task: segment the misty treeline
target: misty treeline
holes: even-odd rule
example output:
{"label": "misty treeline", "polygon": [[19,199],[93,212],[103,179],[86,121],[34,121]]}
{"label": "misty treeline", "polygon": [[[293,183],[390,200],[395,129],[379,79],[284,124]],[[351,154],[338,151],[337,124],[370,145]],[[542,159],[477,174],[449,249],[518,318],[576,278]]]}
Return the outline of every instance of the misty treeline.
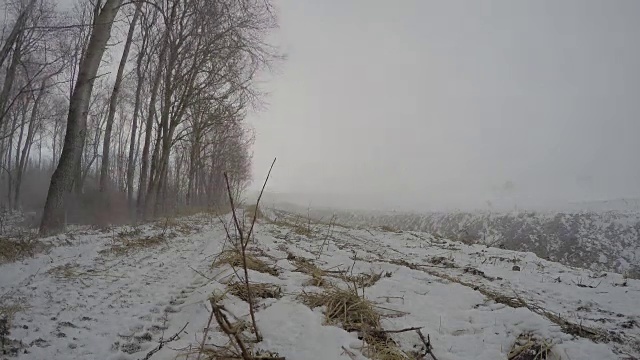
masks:
{"label": "misty treeline", "polygon": [[3,209],[37,210],[43,218],[39,229],[45,233],[59,231],[69,222],[113,223],[130,219],[146,219],[187,209],[209,208],[225,201],[224,172],[228,175],[235,191],[241,191],[250,179],[252,131],[244,122],[247,112],[260,105],[261,94],[256,85],[258,73],[269,68],[280,55],[266,40],[268,33],[278,25],[269,0],[78,0],[74,3],[50,0],[5,0],[3,8],[0,60],[0,199]]}

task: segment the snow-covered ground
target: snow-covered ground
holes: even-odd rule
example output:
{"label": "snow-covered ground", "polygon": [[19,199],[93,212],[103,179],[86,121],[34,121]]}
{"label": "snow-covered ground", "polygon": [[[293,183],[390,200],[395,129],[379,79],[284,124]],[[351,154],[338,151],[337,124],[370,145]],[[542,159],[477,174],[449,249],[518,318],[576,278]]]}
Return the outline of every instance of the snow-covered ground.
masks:
{"label": "snow-covered ground", "polygon": [[[273,266],[270,274],[249,270],[251,282],[277,284],[282,290],[281,298],[258,300],[257,324],[265,339],[254,346],[290,359],[364,359],[362,340],[338,326],[325,326],[322,308],[311,309],[303,304],[299,295],[323,290],[307,284],[311,276],[297,270],[300,258],[326,271],[326,281],[340,287],[347,286],[336,274],[385,274],[371,286],[361,289],[382,316],[381,324],[386,331],[418,326],[430,337],[437,360],[506,359],[517,338],[525,333],[552,342],[552,359],[631,359],[640,357],[640,282],[612,273],[600,273],[572,268],[538,258],[534,254],[456,243],[421,232],[394,232],[305,223],[294,216],[281,213],[276,222],[260,221],[256,227],[255,241],[250,246],[251,254]],[[45,254],[0,266],[0,312],[12,313],[9,332],[5,337],[5,350],[16,349],[16,354],[0,354],[0,359],[142,359],[160,343],[180,331],[180,335],[149,358],[154,359],[195,359],[194,350],[200,347],[211,309],[209,298],[216,293],[224,307],[239,318],[248,319],[248,304],[225,290],[237,274],[227,265],[212,266],[225,246],[226,234],[219,218],[200,215],[164,223],[147,224],[136,229],[125,227],[107,231],[79,230],[47,240],[57,245]],[[416,331],[389,334],[401,348],[409,352],[423,345]],[[207,347],[223,346],[228,339],[213,322],[205,342]]]}
{"label": "snow-covered ground", "polygon": [[610,271],[627,274],[631,277],[640,278],[640,211],[629,209],[610,211],[521,211],[499,212],[484,211],[466,212],[453,211],[424,213],[377,211],[359,211],[324,208],[312,208],[286,204],[277,204],[277,208],[282,209],[315,219],[335,219],[338,223],[356,227],[384,226],[405,231],[420,231],[438,234],[449,239],[461,240],[466,243],[477,243],[499,246],[510,250],[532,252],[540,257],[572,266],[590,269],[596,271]]}

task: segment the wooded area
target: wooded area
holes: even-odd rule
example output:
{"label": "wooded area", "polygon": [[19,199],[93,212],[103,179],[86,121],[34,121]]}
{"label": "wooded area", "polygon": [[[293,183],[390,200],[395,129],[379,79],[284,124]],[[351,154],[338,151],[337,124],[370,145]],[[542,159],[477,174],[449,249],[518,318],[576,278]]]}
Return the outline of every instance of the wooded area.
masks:
{"label": "wooded area", "polygon": [[58,4],[53,0],[5,0],[0,55],[0,203],[4,209],[42,211],[41,233],[59,232],[68,223],[104,224],[151,218],[162,215],[226,204],[224,174],[227,173],[235,191],[241,191],[250,181],[252,130],[243,122],[248,112],[260,105],[262,92],[256,87],[258,73],[269,69],[280,57],[277,50],[266,41],[267,34],[278,25],[274,9],[268,0],[91,0]]}

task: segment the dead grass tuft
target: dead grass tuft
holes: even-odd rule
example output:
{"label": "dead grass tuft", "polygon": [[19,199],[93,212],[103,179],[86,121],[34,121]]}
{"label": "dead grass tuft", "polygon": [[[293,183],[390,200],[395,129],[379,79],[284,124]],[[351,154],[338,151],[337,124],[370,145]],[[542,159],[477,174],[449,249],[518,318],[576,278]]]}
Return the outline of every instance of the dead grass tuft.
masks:
{"label": "dead grass tuft", "polygon": [[382,225],[380,228],[380,230],[386,232],[400,233],[403,231],[400,231],[397,229],[391,226],[386,225]]}
{"label": "dead grass tuft", "polygon": [[325,323],[331,325],[339,325],[348,332],[356,331],[365,343],[364,352],[368,358],[376,360],[406,360],[410,358],[406,353],[402,351],[381,327],[381,316],[370,301],[358,294],[356,288],[344,289],[332,286],[321,293],[302,293],[299,297],[304,304],[312,308],[324,307]]}
{"label": "dead grass tuft", "polygon": [[120,238],[131,238],[138,237],[142,234],[142,230],[138,227],[134,227],[128,230],[126,229],[121,230],[117,235]]}
{"label": "dead grass tuft", "polygon": [[154,221],[152,227],[157,230],[161,231],[164,236],[176,236],[178,233],[184,235],[189,235],[198,232],[200,229],[191,222],[186,219],[182,219],[174,217],[166,217],[166,218]]}
{"label": "dead grass tuft", "polygon": [[[243,265],[242,254],[236,249],[224,250],[212,264],[212,267],[218,267],[225,264],[234,267],[242,267]],[[277,277],[278,271],[274,268],[263,261],[247,252],[246,257],[247,268],[256,271],[263,273],[267,273]]]}
{"label": "dead grass tuft", "polygon": [[623,339],[617,335],[610,333],[605,330],[590,327],[574,323],[557,314],[547,310],[537,305],[527,304],[527,306],[530,310],[546,317],[546,318],[560,326],[565,333],[576,336],[587,338],[597,343],[606,343],[612,341],[619,343],[625,343]]}
{"label": "dead grass tuft", "polygon": [[264,213],[254,204],[245,207],[245,216],[247,216],[247,218],[251,219],[255,216],[257,220],[264,219],[265,217]]}
{"label": "dead grass tuft", "polygon": [[326,275],[326,272],[319,268],[315,264],[312,260],[302,257],[297,257],[293,254],[289,254],[288,259],[293,262],[296,267],[295,271],[304,273],[313,277],[322,277]]}
{"label": "dead grass tuft", "polygon": [[527,305],[522,299],[516,296],[509,296],[496,291],[490,290],[492,289],[479,288],[478,291],[488,298],[492,300],[496,303],[504,304],[512,308],[517,308],[526,307]]}
{"label": "dead grass tuft", "polygon": [[411,359],[405,352],[400,349],[394,341],[387,337],[383,339],[379,336],[365,336],[364,338],[366,345],[364,348],[364,355],[373,360],[407,360]]}
{"label": "dead grass tuft", "polygon": [[302,236],[311,237],[313,236],[313,230],[311,227],[311,223],[301,218],[299,218],[294,222],[284,219],[279,219],[271,221],[271,224],[277,226],[277,227],[288,228],[290,229],[289,232]]}
{"label": "dead grass tuft", "polygon": [[26,234],[17,238],[8,238],[0,237],[0,263],[13,262],[28,257],[34,256],[38,253],[45,250],[46,246],[35,238],[32,234]]}
{"label": "dead grass tuft", "polygon": [[325,323],[333,325],[341,325],[346,331],[365,331],[368,329],[380,329],[380,316],[370,301],[361,297],[354,289],[343,289],[336,287],[332,287],[321,293],[304,293],[300,295],[301,301],[311,308],[325,306]]}
{"label": "dead grass tuft", "polygon": [[23,311],[27,308],[22,305],[14,303],[9,303],[5,304],[0,304],[0,319],[6,319],[7,328],[11,328],[12,321],[16,313]]}
{"label": "dead grass tuft", "polygon": [[166,237],[162,234],[156,234],[158,235],[153,235],[142,237],[118,236],[109,248],[101,250],[100,253],[104,254],[125,255],[144,248],[153,247],[164,244],[166,241]]}
{"label": "dead grass tuft", "polygon": [[[249,285],[251,289],[251,294],[255,302],[257,298],[280,298],[282,295],[282,289],[278,285],[266,283],[253,283]],[[230,293],[238,297],[247,303],[251,300],[245,284],[240,282],[233,282],[228,285],[227,288]]]}
{"label": "dead grass tuft", "polygon": [[316,266],[313,261],[302,257],[297,257],[289,252],[288,258],[296,267],[295,271],[303,273],[309,275],[311,278],[307,280],[303,283],[304,286],[308,286],[325,287],[330,285],[328,281],[324,277],[327,275],[325,271]]}
{"label": "dead grass tuft", "polygon": [[57,266],[52,268],[47,271],[47,273],[55,277],[60,278],[70,278],[78,276],[78,264],[68,263],[66,264]]}
{"label": "dead grass tuft", "polygon": [[552,342],[530,334],[521,334],[516,340],[508,355],[508,360],[548,360],[557,358],[551,352],[553,345]]}
{"label": "dead grass tuft", "polygon": [[350,284],[355,284],[358,288],[362,288],[369,287],[373,285],[382,278],[383,273],[368,273],[370,274],[347,275],[343,276],[344,281]]}
{"label": "dead grass tuft", "polygon": [[301,284],[305,286],[326,287],[330,285],[330,284],[326,279],[322,277],[313,276]]}

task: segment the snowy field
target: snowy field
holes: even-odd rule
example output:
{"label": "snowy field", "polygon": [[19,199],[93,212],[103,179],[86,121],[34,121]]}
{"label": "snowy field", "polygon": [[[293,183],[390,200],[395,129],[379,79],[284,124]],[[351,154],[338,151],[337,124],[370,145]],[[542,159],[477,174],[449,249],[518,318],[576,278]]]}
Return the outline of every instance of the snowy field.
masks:
{"label": "snowy field", "polygon": [[[308,307],[304,296],[353,287],[368,300],[380,317],[380,325],[389,342],[412,358],[432,359],[416,331],[391,332],[416,327],[429,339],[436,360],[534,359],[513,353],[528,343],[540,343],[551,351],[541,358],[576,360],[636,359],[640,357],[640,282],[615,274],[572,268],[538,258],[533,254],[459,243],[418,232],[391,232],[380,229],[358,229],[315,223],[280,211],[279,217],[257,222],[255,240],[248,246],[251,256],[269,266],[261,271],[249,270],[250,282],[276,285],[279,290],[272,298],[257,298],[256,320],[264,341],[250,345],[251,333],[246,329],[242,335],[255,352],[275,354],[290,360],[389,358],[374,354],[357,331],[346,331],[339,321],[327,325],[326,307]],[[207,331],[212,295],[236,320],[248,322],[248,303],[228,290],[240,275],[239,269],[223,262],[221,254],[229,245],[220,218],[200,214],[192,217],[100,231],[80,229],[44,241],[54,246],[46,253],[0,266],[0,315],[9,320],[0,327],[3,349],[0,359],[197,359],[202,344],[212,352],[230,342],[214,320]]]}

